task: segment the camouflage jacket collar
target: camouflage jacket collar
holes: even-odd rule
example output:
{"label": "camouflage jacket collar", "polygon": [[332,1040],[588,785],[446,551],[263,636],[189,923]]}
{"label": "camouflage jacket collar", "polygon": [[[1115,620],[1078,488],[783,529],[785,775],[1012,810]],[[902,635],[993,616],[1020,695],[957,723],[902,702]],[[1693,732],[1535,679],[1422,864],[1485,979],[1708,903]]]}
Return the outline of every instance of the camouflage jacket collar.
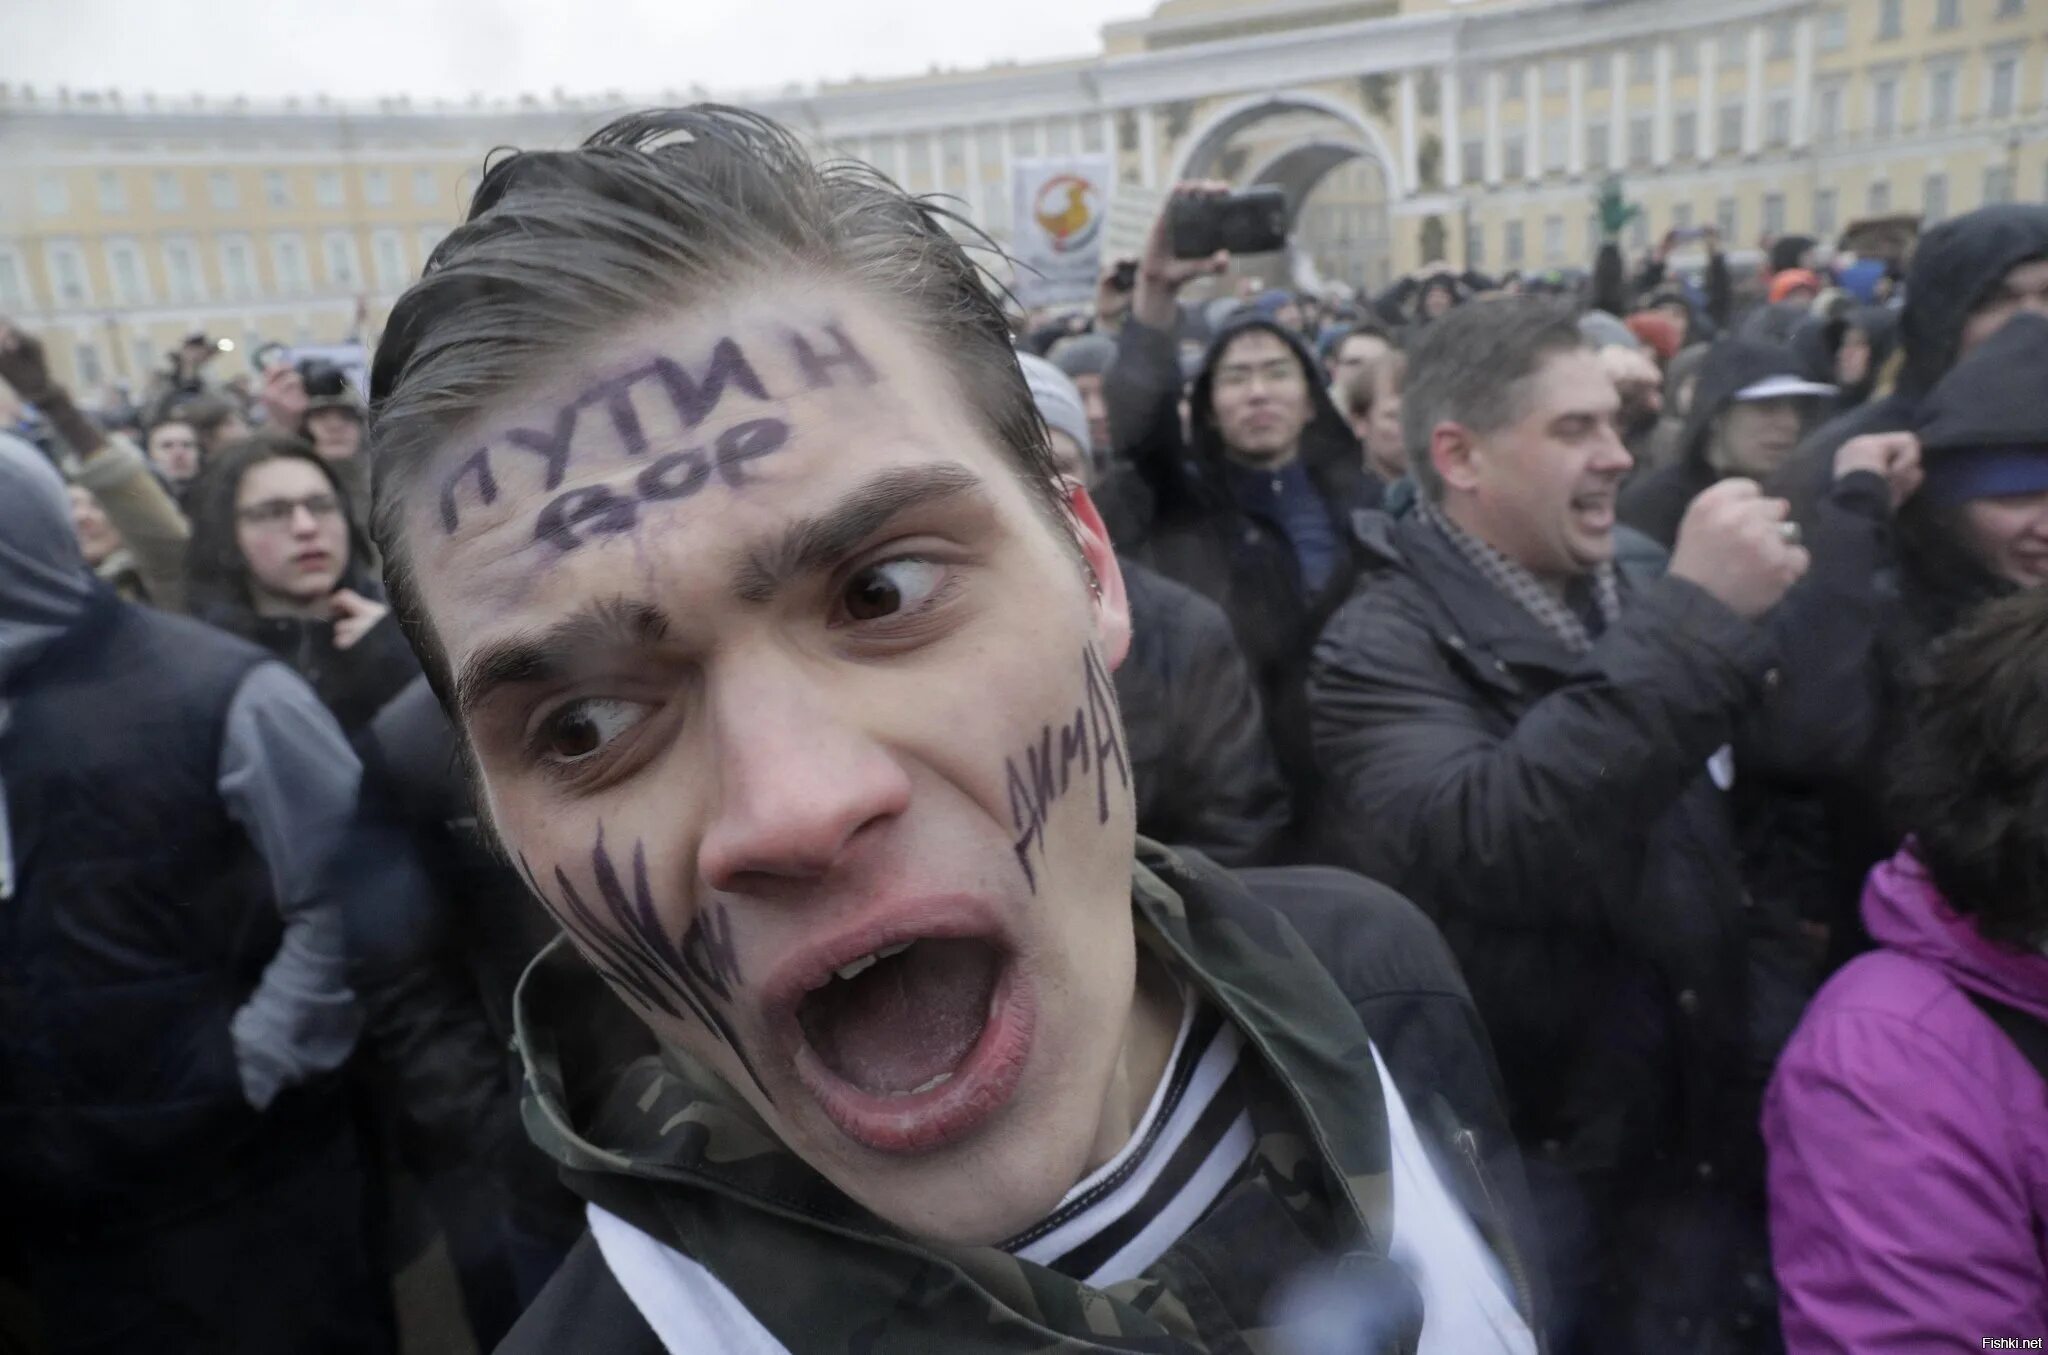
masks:
{"label": "camouflage jacket collar", "polygon": [[1409,1352],[1420,1329],[1419,1299],[1386,1254],[1393,1209],[1386,1113],[1363,1027],[1348,1001],[1291,926],[1220,869],[1141,840],[1133,874],[1132,900],[1141,939],[1244,1031],[1256,1144],[1252,1158],[1210,1212],[1141,1277],[1101,1290],[991,1248],[938,1247],[909,1238],[852,1201],[786,1149],[736,1093],[681,1051],[663,1048],[560,940],[530,966],[517,994],[517,1039],[527,1075],[523,1111],[530,1136],[563,1166],[577,1191],[704,1264],[792,1350],[1107,1351],[1211,1352],[1280,1350],[1277,1306],[1290,1280],[1340,1272],[1347,1285],[1385,1290],[1385,1310],[1405,1315],[1382,1349]]}

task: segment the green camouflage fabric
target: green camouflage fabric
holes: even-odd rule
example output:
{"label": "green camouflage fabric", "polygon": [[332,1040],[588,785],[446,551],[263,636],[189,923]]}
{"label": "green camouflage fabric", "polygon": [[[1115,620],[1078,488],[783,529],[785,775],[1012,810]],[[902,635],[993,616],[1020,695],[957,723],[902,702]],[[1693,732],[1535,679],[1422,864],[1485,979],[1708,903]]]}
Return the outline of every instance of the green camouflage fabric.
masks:
{"label": "green camouflage fabric", "polygon": [[525,1121],[535,1142],[562,1165],[573,1189],[704,1264],[790,1351],[882,1355],[916,1352],[1241,1352],[1245,1355],[1319,1355],[1329,1347],[1279,1325],[1280,1298],[1298,1277],[1312,1274],[1373,1300],[1395,1329],[1376,1346],[1346,1345],[1347,1355],[1414,1351],[1422,1310],[1411,1280],[1386,1254],[1393,1208],[1386,1113],[1365,1030],[1344,996],[1292,927],[1217,868],[1140,839],[1131,892],[1139,938],[1244,1032],[1255,1152],[1217,1202],[1150,1270],[1127,1282],[1099,1289],[995,1249],[937,1246],[914,1240],[856,1204],[783,1146],[734,1090],[679,1050],[657,1047],[651,1035],[561,941],[540,955],[522,980],[517,1000],[517,1037],[526,1068]]}

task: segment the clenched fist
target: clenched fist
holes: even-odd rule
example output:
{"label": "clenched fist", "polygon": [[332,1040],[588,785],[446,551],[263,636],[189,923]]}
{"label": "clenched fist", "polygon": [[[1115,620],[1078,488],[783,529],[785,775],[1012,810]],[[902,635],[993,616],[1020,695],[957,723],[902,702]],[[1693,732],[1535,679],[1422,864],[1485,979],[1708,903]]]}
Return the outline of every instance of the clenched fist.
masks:
{"label": "clenched fist", "polygon": [[1700,587],[1746,619],[1755,619],[1777,604],[1810,566],[1810,557],[1789,528],[1789,505],[1783,500],[1764,497],[1755,482],[1735,477],[1721,482],[1695,497],[1681,522],[1669,572]]}
{"label": "clenched fist", "polygon": [[1834,475],[1837,480],[1858,470],[1869,470],[1883,477],[1890,487],[1893,510],[1899,509],[1918,490],[1924,479],[1920,443],[1912,432],[1866,434],[1849,440],[1837,450],[1834,462]]}

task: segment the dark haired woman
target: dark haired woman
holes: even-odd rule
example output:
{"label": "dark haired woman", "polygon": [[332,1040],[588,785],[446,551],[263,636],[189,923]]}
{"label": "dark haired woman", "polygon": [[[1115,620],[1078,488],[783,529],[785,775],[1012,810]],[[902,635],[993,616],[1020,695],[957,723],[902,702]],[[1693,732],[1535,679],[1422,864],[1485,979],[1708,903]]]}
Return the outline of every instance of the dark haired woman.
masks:
{"label": "dark haired woman", "polygon": [[2034,589],[1984,608],[1935,653],[1894,772],[1894,806],[1916,835],[1868,880],[1861,909],[1878,950],[1849,964],[1819,994],[1779,1064],[1766,1103],[1772,1238],[1787,1346],[1792,1353],[1946,1350],[1979,1336],[2048,1332],[2048,955],[2048,589]]}
{"label": "dark haired woman", "polygon": [[198,618],[263,645],[302,675],[352,735],[420,671],[367,564],[371,546],[351,524],[349,496],[331,466],[302,441],[261,436],[231,446],[209,461],[190,498],[192,534],[187,556],[188,608]]}

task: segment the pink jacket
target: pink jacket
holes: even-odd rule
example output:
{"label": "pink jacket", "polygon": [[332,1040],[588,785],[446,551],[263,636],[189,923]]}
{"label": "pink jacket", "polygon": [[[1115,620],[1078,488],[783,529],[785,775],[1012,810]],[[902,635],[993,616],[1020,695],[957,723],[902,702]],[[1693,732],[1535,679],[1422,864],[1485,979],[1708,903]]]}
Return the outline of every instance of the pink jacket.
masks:
{"label": "pink jacket", "polygon": [[2015,952],[1993,945],[1947,907],[1909,847],[1871,873],[1861,909],[1879,949],[1847,965],[1818,995],[1788,1047],[1766,1096],[1763,1124],[1769,1155],[1770,1225],[1786,1342],[1791,1355],[1979,1350],[1984,1337],[2048,1337],[2048,1085],[1966,993],[1977,992],[2048,1020],[2048,954]]}

